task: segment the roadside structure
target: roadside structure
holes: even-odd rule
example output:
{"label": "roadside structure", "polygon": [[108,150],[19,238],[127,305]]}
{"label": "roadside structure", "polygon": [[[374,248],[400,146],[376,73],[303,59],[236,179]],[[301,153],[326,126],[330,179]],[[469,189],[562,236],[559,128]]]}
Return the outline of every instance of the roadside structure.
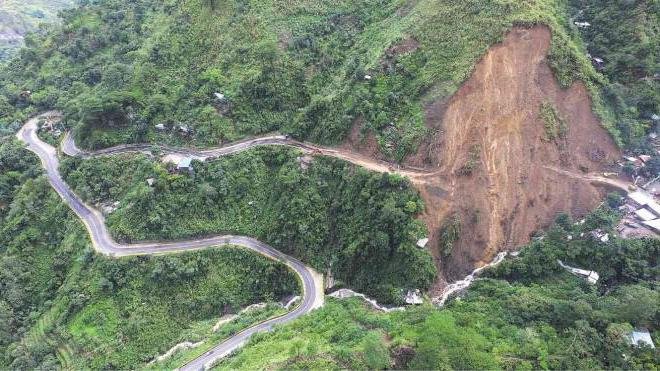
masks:
{"label": "roadside structure", "polygon": [[192,166],[192,158],[190,157],[184,157],[178,162],[176,170],[181,173],[183,172],[187,172],[192,175],[194,173],[194,169]]}
{"label": "roadside structure", "polygon": [[647,328],[642,328],[640,329],[636,329],[632,331],[632,332],[628,334],[628,340],[632,346],[636,346],[645,345],[649,346],[654,349],[656,349],[651,336]]}

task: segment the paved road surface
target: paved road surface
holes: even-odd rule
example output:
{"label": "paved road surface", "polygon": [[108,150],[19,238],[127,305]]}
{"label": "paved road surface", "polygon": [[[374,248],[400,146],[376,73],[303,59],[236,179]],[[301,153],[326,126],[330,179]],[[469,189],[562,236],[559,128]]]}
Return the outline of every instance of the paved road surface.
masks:
{"label": "paved road surface", "polygon": [[286,264],[297,273],[301,280],[304,292],[301,303],[293,310],[284,315],[253,326],[221,343],[203,355],[183,366],[182,370],[200,370],[240,347],[255,333],[270,330],[274,325],[288,322],[307,313],[321,304],[318,299],[323,297],[318,292],[319,283],[314,281],[319,276],[300,261],[281,252],[255,239],[243,236],[225,235],[202,239],[165,243],[157,242],[125,245],[115,242],[108,232],[102,214],[82,201],[61,178],[58,170],[59,162],[56,149],[38,138],[36,131],[40,116],[28,121],[17,134],[18,139],[25,143],[28,149],[38,155],[47,174],[49,182],[65,202],[85,224],[89,232],[95,250],[105,255],[116,257],[139,255],[149,255],[181,252],[225,245],[238,245],[254,251],[272,259]]}
{"label": "paved road surface", "polygon": [[248,139],[220,147],[202,150],[147,144],[129,144],[112,147],[92,152],[83,151],[77,147],[72,137],[67,133],[62,143],[62,152],[70,156],[89,157],[114,155],[123,153],[136,152],[151,154],[152,150],[156,149],[163,154],[176,154],[191,157],[202,161],[232,154],[260,146],[273,145],[287,146],[299,149],[308,154],[316,154],[341,159],[373,171],[382,173],[386,172],[395,173],[408,177],[413,181],[423,183],[426,178],[438,175],[438,171],[429,171],[422,169],[390,163],[385,161],[376,160],[364,155],[344,149],[319,146],[309,143],[297,141],[281,135],[272,135]]}

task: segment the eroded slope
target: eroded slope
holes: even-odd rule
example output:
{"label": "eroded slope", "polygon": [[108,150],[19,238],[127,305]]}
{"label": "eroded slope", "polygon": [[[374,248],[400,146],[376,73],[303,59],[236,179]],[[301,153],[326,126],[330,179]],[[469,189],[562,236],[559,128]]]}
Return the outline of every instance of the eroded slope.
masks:
{"label": "eroded slope", "polygon": [[[433,102],[426,107],[426,120],[433,133],[421,147],[417,155],[407,160],[410,165],[439,169],[437,186],[426,184],[418,186],[427,202],[427,213],[423,216],[433,235],[431,245],[447,279],[456,278],[472,267],[490,259],[499,251],[514,248],[529,241],[534,232],[546,226],[561,212],[568,212],[576,217],[597,206],[602,197],[602,191],[587,183],[565,177],[546,167],[555,167],[585,172],[603,170],[618,157],[619,151],[592,111],[590,97],[581,82],[565,90],[560,88],[546,61],[551,39],[550,31],[545,27],[538,26],[530,29],[516,28],[509,33],[503,42],[492,47],[477,65],[471,77],[449,101]],[[443,225],[454,219],[460,219],[460,238],[453,243],[449,254],[439,252],[438,243]],[[543,104],[554,109],[567,126],[558,135],[550,136],[540,113]]]}

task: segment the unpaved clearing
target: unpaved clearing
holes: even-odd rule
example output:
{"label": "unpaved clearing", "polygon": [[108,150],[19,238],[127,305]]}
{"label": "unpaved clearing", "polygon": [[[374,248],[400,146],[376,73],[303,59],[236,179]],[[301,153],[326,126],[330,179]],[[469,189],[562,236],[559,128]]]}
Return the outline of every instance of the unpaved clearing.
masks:
{"label": "unpaved clearing", "polygon": [[[533,232],[548,226],[559,212],[567,212],[575,216],[583,215],[594,208],[601,201],[604,190],[582,179],[568,176],[552,169],[562,169],[575,173],[601,171],[609,166],[620,156],[620,152],[591,109],[591,101],[585,87],[579,82],[567,89],[560,89],[545,59],[550,46],[551,35],[548,27],[538,26],[530,29],[516,28],[509,32],[502,43],[493,46],[476,66],[472,75],[450,99],[430,103],[426,108],[426,122],[433,133],[405,163],[410,166],[423,167],[437,174],[421,182],[413,179],[428,207],[422,218],[432,233],[430,245],[442,274],[435,289],[441,289],[445,280],[454,280],[490,260],[500,251],[513,249],[528,242]],[[437,249],[439,229],[447,216],[461,216],[461,238],[455,243],[451,255],[444,258]],[[569,127],[564,139],[548,140],[543,120],[538,116],[543,102],[550,102]],[[470,175],[461,174],[471,157],[474,165]]]}

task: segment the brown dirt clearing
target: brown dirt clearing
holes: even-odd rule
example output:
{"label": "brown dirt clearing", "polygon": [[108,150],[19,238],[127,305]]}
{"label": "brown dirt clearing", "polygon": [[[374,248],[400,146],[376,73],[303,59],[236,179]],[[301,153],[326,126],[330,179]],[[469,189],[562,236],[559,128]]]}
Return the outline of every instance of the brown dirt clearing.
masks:
{"label": "brown dirt clearing", "polygon": [[[620,151],[592,111],[590,98],[584,84],[576,83],[568,89],[561,89],[546,61],[551,39],[550,30],[542,25],[528,29],[518,27],[509,32],[503,42],[492,47],[475,67],[473,74],[450,99],[430,103],[426,108],[426,123],[433,133],[406,162],[406,166],[423,167],[435,174],[425,179],[412,179],[426,203],[426,212],[421,216],[431,231],[430,247],[440,271],[440,277],[433,291],[439,291],[446,282],[461,278],[475,267],[491,260],[499,251],[515,249],[529,241],[532,234],[550,225],[558,213],[565,212],[575,217],[582,216],[597,206],[605,191],[582,179],[567,176],[550,168],[562,169],[573,173],[601,171],[612,165],[620,156]],[[461,235],[449,256],[442,256],[437,250],[439,230],[446,217],[457,215],[461,218]],[[543,102],[551,103],[568,126],[565,137],[547,141],[544,121],[538,116]],[[366,155],[373,155],[374,139],[368,138],[369,145],[356,146],[354,132],[345,147],[354,148]]]}

